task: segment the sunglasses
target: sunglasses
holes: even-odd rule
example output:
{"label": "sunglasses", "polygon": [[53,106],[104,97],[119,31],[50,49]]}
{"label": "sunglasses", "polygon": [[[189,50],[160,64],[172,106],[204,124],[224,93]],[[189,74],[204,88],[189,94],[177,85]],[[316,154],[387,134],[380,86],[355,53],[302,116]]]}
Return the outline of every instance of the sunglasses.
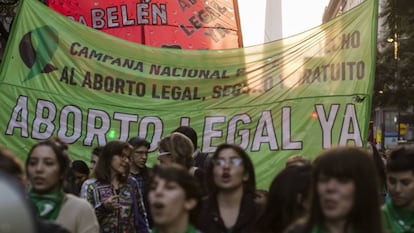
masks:
{"label": "sunglasses", "polygon": [[166,156],[164,155],[169,155],[172,153],[168,152],[158,152],[157,155],[157,157]]}
{"label": "sunglasses", "polygon": [[242,158],[230,158],[230,160],[228,161],[222,158],[216,158],[218,159],[214,159],[213,162],[214,165],[217,166],[223,167],[228,165],[232,167],[237,167],[241,165],[243,161]]}

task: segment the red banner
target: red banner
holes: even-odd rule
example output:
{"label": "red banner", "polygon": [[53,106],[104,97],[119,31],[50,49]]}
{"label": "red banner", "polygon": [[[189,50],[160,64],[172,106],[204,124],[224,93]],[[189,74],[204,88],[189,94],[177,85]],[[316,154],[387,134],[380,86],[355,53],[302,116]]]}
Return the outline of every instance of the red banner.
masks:
{"label": "red banner", "polygon": [[237,48],[242,47],[237,1],[231,0],[133,0],[126,1],[122,0],[48,0],[47,5],[51,8],[63,14],[76,21],[102,31],[127,40],[151,46],[179,48],[184,49],[214,49]]}

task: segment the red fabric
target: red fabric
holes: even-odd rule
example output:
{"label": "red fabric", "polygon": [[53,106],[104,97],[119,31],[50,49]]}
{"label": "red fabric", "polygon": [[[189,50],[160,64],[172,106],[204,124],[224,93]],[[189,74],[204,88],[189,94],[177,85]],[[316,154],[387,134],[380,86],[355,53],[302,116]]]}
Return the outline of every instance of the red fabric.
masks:
{"label": "red fabric", "polygon": [[79,22],[112,35],[134,42],[151,46],[180,48],[185,49],[214,49],[237,48],[242,46],[239,43],[239,38],[240,32],[237,17],[237,6],[233,6],[233,1],[217,0],[208,1],[200,0],[115,0],[109,1],[105,0],[50,0],[46,3],[50,8]]}

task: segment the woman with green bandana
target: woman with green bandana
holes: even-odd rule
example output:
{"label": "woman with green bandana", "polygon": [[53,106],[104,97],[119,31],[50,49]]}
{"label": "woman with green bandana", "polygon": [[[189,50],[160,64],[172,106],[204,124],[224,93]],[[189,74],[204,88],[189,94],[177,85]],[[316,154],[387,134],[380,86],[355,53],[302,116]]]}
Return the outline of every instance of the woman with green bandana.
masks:
{"label": "woman with green bandana", "polygon": [[376,174],[375,166],[370,155],[364,150],[354,147],[339,147],[330,149],[326,151],[316,158],[313,164],[312,191],[312,199],[309,217],[305,219],[304,224],[297,224],[286,231],[289,233],[382,233],[380,203],[378,193],[379,188]]}
{"label": "woman with green bandana", "polygon": [[176,164],[172,164],[170,165],[158,165],[154,167],[152,176],[150,180],[148,198],[152,216],[155,226],[152,233],[167,233],[171,232],[180,233],[202,233],[192,225],[197,215],[201,199],[201,194],[200,187],[196,179],[183,166]]}
{"label": "woman with green bandana", "polygon": [[30,151],[25,165],[28,179],[30,183],[29,198],[35,207],[39,218],[55,222],[63,227],[72,233],[99,233],[99,226],[93,209],[88,202],[73,195],[64,193],[63,188],[64,179],[69,168],[70,160],[68,155],[60,144],[55,141],[48,140],[37,143],[33,146]]}

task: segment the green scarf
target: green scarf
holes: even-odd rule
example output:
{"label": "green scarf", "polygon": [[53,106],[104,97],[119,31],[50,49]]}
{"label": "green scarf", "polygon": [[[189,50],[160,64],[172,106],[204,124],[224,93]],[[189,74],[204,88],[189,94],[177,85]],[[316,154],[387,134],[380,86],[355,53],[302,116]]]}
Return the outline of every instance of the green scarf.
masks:
{"label": "green scarf", "polygon": [[[199,232],[199,230],[198,232],[194,226],[190,224],[189,227],[182,233],[195,233]],[[151,232],[152,233],[159,233],[158,229],[157,228],[153,228]]]}
{"label": "green scarf", "polygon": [[330,233],[328,231],[322,228],[319,228],[318,226],[314,226],[316,227],[313,227],[311,233]]}
{"label": "green scarf", "polygon": [[[312,229],[311,233],[329,233],[329,231],[324,228],[323,228],[316,226]],[[358,232],[352,229],[351,231],[352,233],[356,233]]]}
{"label": "green scarf", "polygon": [[386,226],[385,227],[394,233],[410,233],[414,232],[414,210],[400,208],[396,207],[393,205],[391,200],[387,200],[383,208],[383,214],[385,221]]}
{"label": "green scarf", "polygon": [[29,189],[29,197],[33,204],[36,206],[37,214],[41,219],[50,220],[56,220],[57,217],[60,211],[65,195],[65,194],[62,188],[58,191],[54,193],[48,194],[38,194],[33,191],[33,189]]}

